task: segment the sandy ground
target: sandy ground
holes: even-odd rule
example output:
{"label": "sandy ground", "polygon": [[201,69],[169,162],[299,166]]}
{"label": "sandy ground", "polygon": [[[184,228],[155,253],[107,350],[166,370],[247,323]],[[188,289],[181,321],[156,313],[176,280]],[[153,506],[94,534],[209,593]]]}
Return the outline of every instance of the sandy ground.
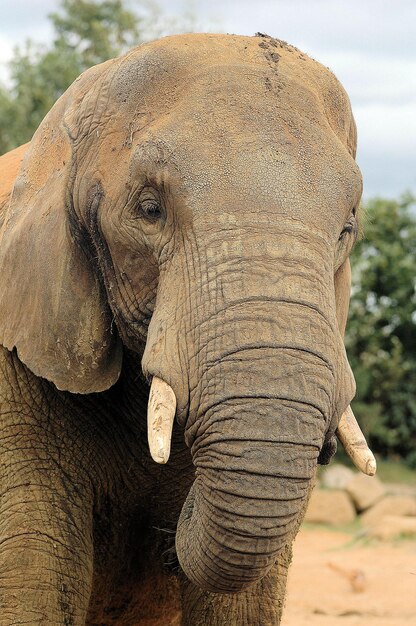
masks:
{"label": "sandy ground", "polygon": [[[306,528],[300,532],[295,544],[293,564],[289,575],[288,594],[282,626],[416,626],[416,541],[400,540],[393,542],[369,542],[362,539],[354,540],[351,535],[326,529]],[[339,569],[344,573],[354,571],[358,573],[357,584],[365,588],[360,592],[354,591],[351,583]]]}

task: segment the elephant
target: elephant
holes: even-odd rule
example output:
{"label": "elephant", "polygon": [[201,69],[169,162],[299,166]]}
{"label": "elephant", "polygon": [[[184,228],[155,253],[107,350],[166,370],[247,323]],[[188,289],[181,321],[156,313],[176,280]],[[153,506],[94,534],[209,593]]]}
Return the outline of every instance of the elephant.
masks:
{"label": "elephant", "polygon": [[1,354],[0,410],[0,625],[130,626],[170,625],[247,626],[280,625],[292,543],[301,522],[319,463],[327,463],[335,452],[337,431],[359,468],[374,474],[375,463],[349,407],[356,388],[343,343],[350,289],[349,255],[359,231],[362,178],[355,160],[356,128],[347,94],[331,71],[287,43],[259,33],[254,37],[207,34],[175,35],[138,46],[125,55],[90,68],[77,79],[51,109],[29,143],[1,157],[0,224],[0,332]]}

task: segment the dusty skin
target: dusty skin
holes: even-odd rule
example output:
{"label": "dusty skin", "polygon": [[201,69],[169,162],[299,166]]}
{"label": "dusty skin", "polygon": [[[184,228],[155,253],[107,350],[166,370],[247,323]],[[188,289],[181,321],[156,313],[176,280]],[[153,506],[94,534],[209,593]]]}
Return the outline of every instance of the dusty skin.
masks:
{"label": "dusty skin", "polygon": [[[414,626],[416,618],[416,541],[407,540],[365,543],[361,541],[352,541],[351,535],[326,529],[302,528],[295,541],[293,562],[289,573],[286,606],[280,626]],[[364,577],[363,591],[359,593],[354,592],[348,580],[331,568],[329,563],[347,572],[362,570]]]}

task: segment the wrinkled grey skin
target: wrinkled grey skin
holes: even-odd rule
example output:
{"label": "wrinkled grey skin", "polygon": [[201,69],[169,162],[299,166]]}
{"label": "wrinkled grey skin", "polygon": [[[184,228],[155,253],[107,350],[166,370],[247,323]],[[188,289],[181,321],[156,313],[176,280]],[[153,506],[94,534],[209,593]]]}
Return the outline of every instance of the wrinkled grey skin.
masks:
{"label": "wrinkled grey skin", "polygon": [[[355,161],[355,127],[347,96],[330,72],[295,49],[265,36],[251,38],[209,35],[172,37],[137,48],[124,57],[90,69],[74,83],[43,122],[27,150],[9,205],[1,209],[0,274],[1,359],[0,624],[135,625],[177,623],[182,610],[182,625],[279,625],[292,543],[304,511],[318,460],[326,462],[334,451],[333,436],[340,416],[355,393],[342,339],[348,305],[349,277],[348,255],[356,237],[361,180]],[[156,374],[172,387],[179,403],[168,465],[158,467],[149,457],[146,440],[146,405],[149,389],[141,373],[149,380]]]}

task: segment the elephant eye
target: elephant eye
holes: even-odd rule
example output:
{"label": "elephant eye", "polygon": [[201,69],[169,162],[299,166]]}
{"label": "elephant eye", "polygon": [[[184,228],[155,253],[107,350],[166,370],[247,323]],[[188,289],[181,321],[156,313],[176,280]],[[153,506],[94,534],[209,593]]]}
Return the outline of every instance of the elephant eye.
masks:
{"label": "elephant eye", "polygon": [[152,186],[145,186],[141,191],[133,210],[134,217],[144,220],[150,223],[156,223],[165,215],[163,210],[158,191]]}
{"label": "elephant eye", "polygon": [[158,220],[162,217],[162,210],[159,202],[154,199],[145,199],[139,203],[139,210],[140,216],[144,218],[149,221],[154,222]]}
{"label": "elephant eye", "polygon": [[131,219],[141,222],[141,227],[150,233],[157,232],[166,218],[166,212],[164,203],[157,187],[149,184],[143,187],[138,191],[136,196],[132,196],[127,206],[128,213]]}

